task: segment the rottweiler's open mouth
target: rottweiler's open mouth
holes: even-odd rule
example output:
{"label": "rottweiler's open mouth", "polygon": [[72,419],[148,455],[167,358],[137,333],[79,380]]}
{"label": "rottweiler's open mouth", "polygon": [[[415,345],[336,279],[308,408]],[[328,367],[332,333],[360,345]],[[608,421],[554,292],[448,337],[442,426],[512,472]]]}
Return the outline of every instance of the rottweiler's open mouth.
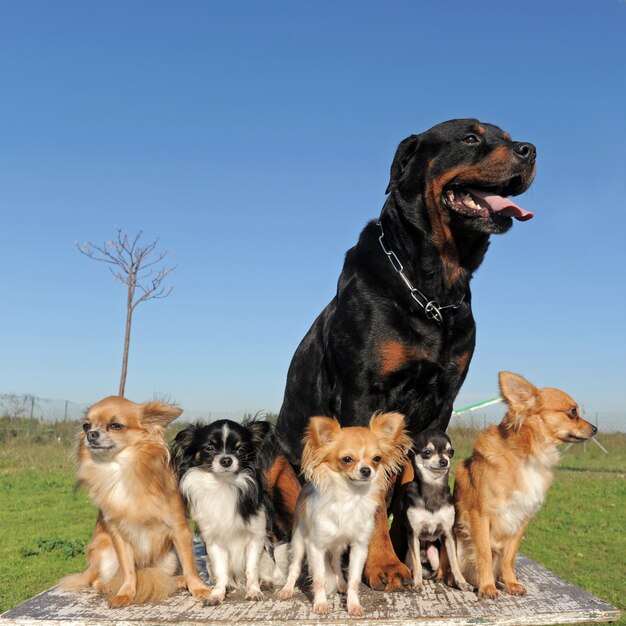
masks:
{"label": "rottweiler's open mouth", "polygon": [[513,202],[507,197],[490,190],[467,186],[455,186],[447,189],[444,194],[444,201],[449,208],[459,213],[467,216],[488,218],[494,215],[513,217],[521,222],[531,219],[534,215]]}

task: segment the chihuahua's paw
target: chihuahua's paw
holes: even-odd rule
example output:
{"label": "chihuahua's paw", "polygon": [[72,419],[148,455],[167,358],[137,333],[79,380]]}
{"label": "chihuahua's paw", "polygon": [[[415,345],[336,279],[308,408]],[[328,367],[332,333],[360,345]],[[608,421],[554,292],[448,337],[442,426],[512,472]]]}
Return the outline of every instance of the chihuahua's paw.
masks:
{"label": "chihuahua's paw", "polygon": [[523,596],[527,594],[527,590],[526,590],[525,586],[518,582],[510,582],[508,583],[504,583],[504,591],[508,594],[516,596]]}
{"label": "chihuahua's paw", "polygon": [[278,600],[288,600],[293,596],[294,590],[293,586],[285,585],[282,589],[275,594],[275,598]]}
{"label": "chihuahua's paw", "polygon": [[411,586],[412,582],[411,573],[407,566],[402,563],[398,560],[386,563],[368,563],[365,569],[365,576],[369,586],[374,590],[379,591],[403,591]]}
{"label": "chihuahua's paw", "polygon": [[110,608],[118,608],[130,605],[133,599],[133,596],[129,594],[117,594],[109,599],[108,602]]}
{"label": "chihuahua's paw", "polygon": [[337,581],[337,591],[342,594],[346,594],[348,586],[345,580],[341,581]]}
{"label": "chihuahua's paw", "polygon": [[264,596],[263,592],[259,589],[252,588],[247,590],[245,598],[248,600],[254,601],[258,601],[263,600]]}
{"label": "chihuahua's paw", "polygon": [[478,587],[478,596],[482,598],[492,599],[496,599],[499,595],[499,593],[496,588],[494,584],[489,584]]}
{"label": "chihuahua's paw", "polygon": [[216,593],[213,590],[204,601],[205,606],[215,606],[219,605],[223,603],[225,598],[225,593],[220,592]]}
{"label": "chihuahua's paw", "polygon": [[104,595],[108,595],[112,592],[109,584],[105,583],[99,579],[96,579],[92,584],[93,589],[99,593]]}
{"label": "chihuahua's paw", "polygon": [[329,607],[327,601],[318,601],[313,603],[313,611],[318,614],[321,615],[328,615],[329,611]]}
{"label": "chihuahua's paw", "polygon": [[454,587],[462,591],[473,591],[474,587],[465,581],[454,581],[452,585],[448,585]]}
{"label": "chihuahua's paw", "polygon": [[414,579],[410,588],[412,592],[420,593],[423,589],[423,584],[421,579],[419,580]]}
{"label": "chihuahua's paw", "polygon": [[360,617],[366,614],[365,612],[360,604],[358,603],[348,603],[347,609],[350,616],[355,617]]}
{"label": "chihuahua's paw", "polygon": [[212,593],[212,589],[206,585],[202,584],[203,585],[196,585],[188,587],[189,592],[191,593],[194,598],[200,599],[204,600],[209,598],[211,593]]}

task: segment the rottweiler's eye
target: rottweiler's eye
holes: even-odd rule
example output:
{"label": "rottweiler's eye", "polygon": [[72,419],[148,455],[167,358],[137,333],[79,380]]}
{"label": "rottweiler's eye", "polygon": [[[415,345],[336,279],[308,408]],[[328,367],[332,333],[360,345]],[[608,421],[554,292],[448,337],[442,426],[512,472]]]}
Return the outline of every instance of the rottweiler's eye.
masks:
{"label": "rottweiler's eye", "polygon": [[353,461],[352,457],[348,456],[346,456],[341,459],[345,464],[349,464],[353,462]]}
{"label": "rottweiler's eye", "polygon": [[109,424],[108,429],[111,430],[118,431],[124,428],[124,425],[121,424],[116,422],[111,422],[113,423]]}
{"label": "rottweiler's eye", "polygon": [[463,140],[463,142],[470,145],[479,143],[479,139],[476,135],[472,134],[466,136]]}
{"label": "rottweiler's eye", "polygon": [[431,455],[432,457],[432,451],[429,449],[424,449],[423,451],[422,449],[421,456],[424,458],[429,458]]}
{"label": "rottweiler's eye", "polygon": [[378,455],[372,458],[375,463],[380,463],[382,459],[382,457]]}
{"label": "rottweiler's eye", "polygon": [[576,407],[574,407],[567,411],[567,416],[571,419],[575,419],[577,416],[578,418],[578,413]]}
{"label": "rottweiler's eye", "polygon": [[82,428],[84,432],[88,432],[89,431],[91,427],[90,423],[86,422],[82,425]]}

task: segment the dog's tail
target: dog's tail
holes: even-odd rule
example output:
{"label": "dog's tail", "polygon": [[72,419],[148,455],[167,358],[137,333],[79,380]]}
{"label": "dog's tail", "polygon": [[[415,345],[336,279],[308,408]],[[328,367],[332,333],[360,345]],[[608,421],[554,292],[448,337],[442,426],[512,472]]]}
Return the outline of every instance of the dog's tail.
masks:
{"label": "dog's tail", "polygon": [[[131,604],[142,604],[150,602],[161,602],[177,592],[177,579],[168,571],[158,567],[140,568],[136,572],[137,580],[136,593]],[[106,596],[109,601],[117,594],[122,585],[123,578],[118,574],[105,578],[98,577],[98,572],[92,569],[88,569],[83,572],[65,577],[59,583],[60,588],[67,591],[83,591],[92,587]]]}
{"label": "dog's tail", "polygon": [[81,591],[89,588],[92,586],[95,579],[91,574],[89,569],[83,572],[66,576],[59,581],[59,587],[64,590],[69,591]]}
{"label": "dog's tail", "polygon": [[[176,578],[162,568],[156,567],[149,567],[136,570],[137,581],[136,592],[131,604],[140,604],[158,602],[163,601],[172,595],[177,591],[177,582]],[[122,583],[122,576],[116,575],[107,586],[106,593],[109,600],[115,596],[121,587]]]}

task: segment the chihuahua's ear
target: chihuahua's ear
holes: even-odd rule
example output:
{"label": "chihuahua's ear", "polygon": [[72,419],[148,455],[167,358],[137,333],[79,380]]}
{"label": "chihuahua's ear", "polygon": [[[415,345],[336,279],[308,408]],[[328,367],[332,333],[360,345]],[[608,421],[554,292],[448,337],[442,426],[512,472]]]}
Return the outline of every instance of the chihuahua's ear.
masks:
{"label": "chihuahua's ear", "polygon": [[332,443],[341,432],[341,426],[336,418],[318,416],[310,418],[305,435],[303,439],[304,445],[301,461],[301,468],[305,480],[319,486],[321,478],[318,472],[318,468],[323,464],[329,452],[327,445]]}
{"label": "chihuahua's ear", "polygon": [[328,444],[338,435],[341,430],[341,426],[336,418],[332,418],[319,416],[315,416],[310,418],[305,437],[305,441],[316,447],[322,447]]}
{"label": "chihuahua's ear", "polygon": [[141,405],[142,417],[146,423],[164,428],[172,421],[179,417],[183,411],[181,408],[158,401],[150,401]]}
{"label": "chihuahua's ear", "polygon": [[193,445],[196,434],[200,427],[198,424],[191,424],[184,429],[178,432],[174,440],[170,445],[173,464],[180,478],[182,477],[190,467],[194,465],[196,461],[195,457],[197,453]]}
{"label": "chihuahua's ear", "polygon": [[393,473],[400,470],[407,460],[407,455],[411,448],[413,443],[411,438],[405,429],[405,419],[402,414],[395,412],[380,412],[374,414],[370,420],[369,428],[377,438],[381,447],[383,462],[387,469],[387,473]]}
{"label": "chihuahua's ear", "polygon": [[405,419],[402,414],[395,412],[390,412],[386,413],[380,412],[374,414],[370,420],[369,426],[371,431],[379,438],[394,440],[402,433],[404,432],[405,424]]}
{"label": "chihuahua's ear", "polygon": [[504,426],[518,430],[523,423],[526,417],[539,411],[541,407],[541,399],[538,389],[531,383],[521,376],[510,372],[499,372],[499,385],[501,394],[509,409],[502,422]]}
{"label": "chihuahua's ear", "polygon": [[258,445],[262,442],[273,429],[273,425],[269,422],[261,420],[258,420],[254,419],[244,420],[242,422],[242,426],[250,430],[253,442]]}

